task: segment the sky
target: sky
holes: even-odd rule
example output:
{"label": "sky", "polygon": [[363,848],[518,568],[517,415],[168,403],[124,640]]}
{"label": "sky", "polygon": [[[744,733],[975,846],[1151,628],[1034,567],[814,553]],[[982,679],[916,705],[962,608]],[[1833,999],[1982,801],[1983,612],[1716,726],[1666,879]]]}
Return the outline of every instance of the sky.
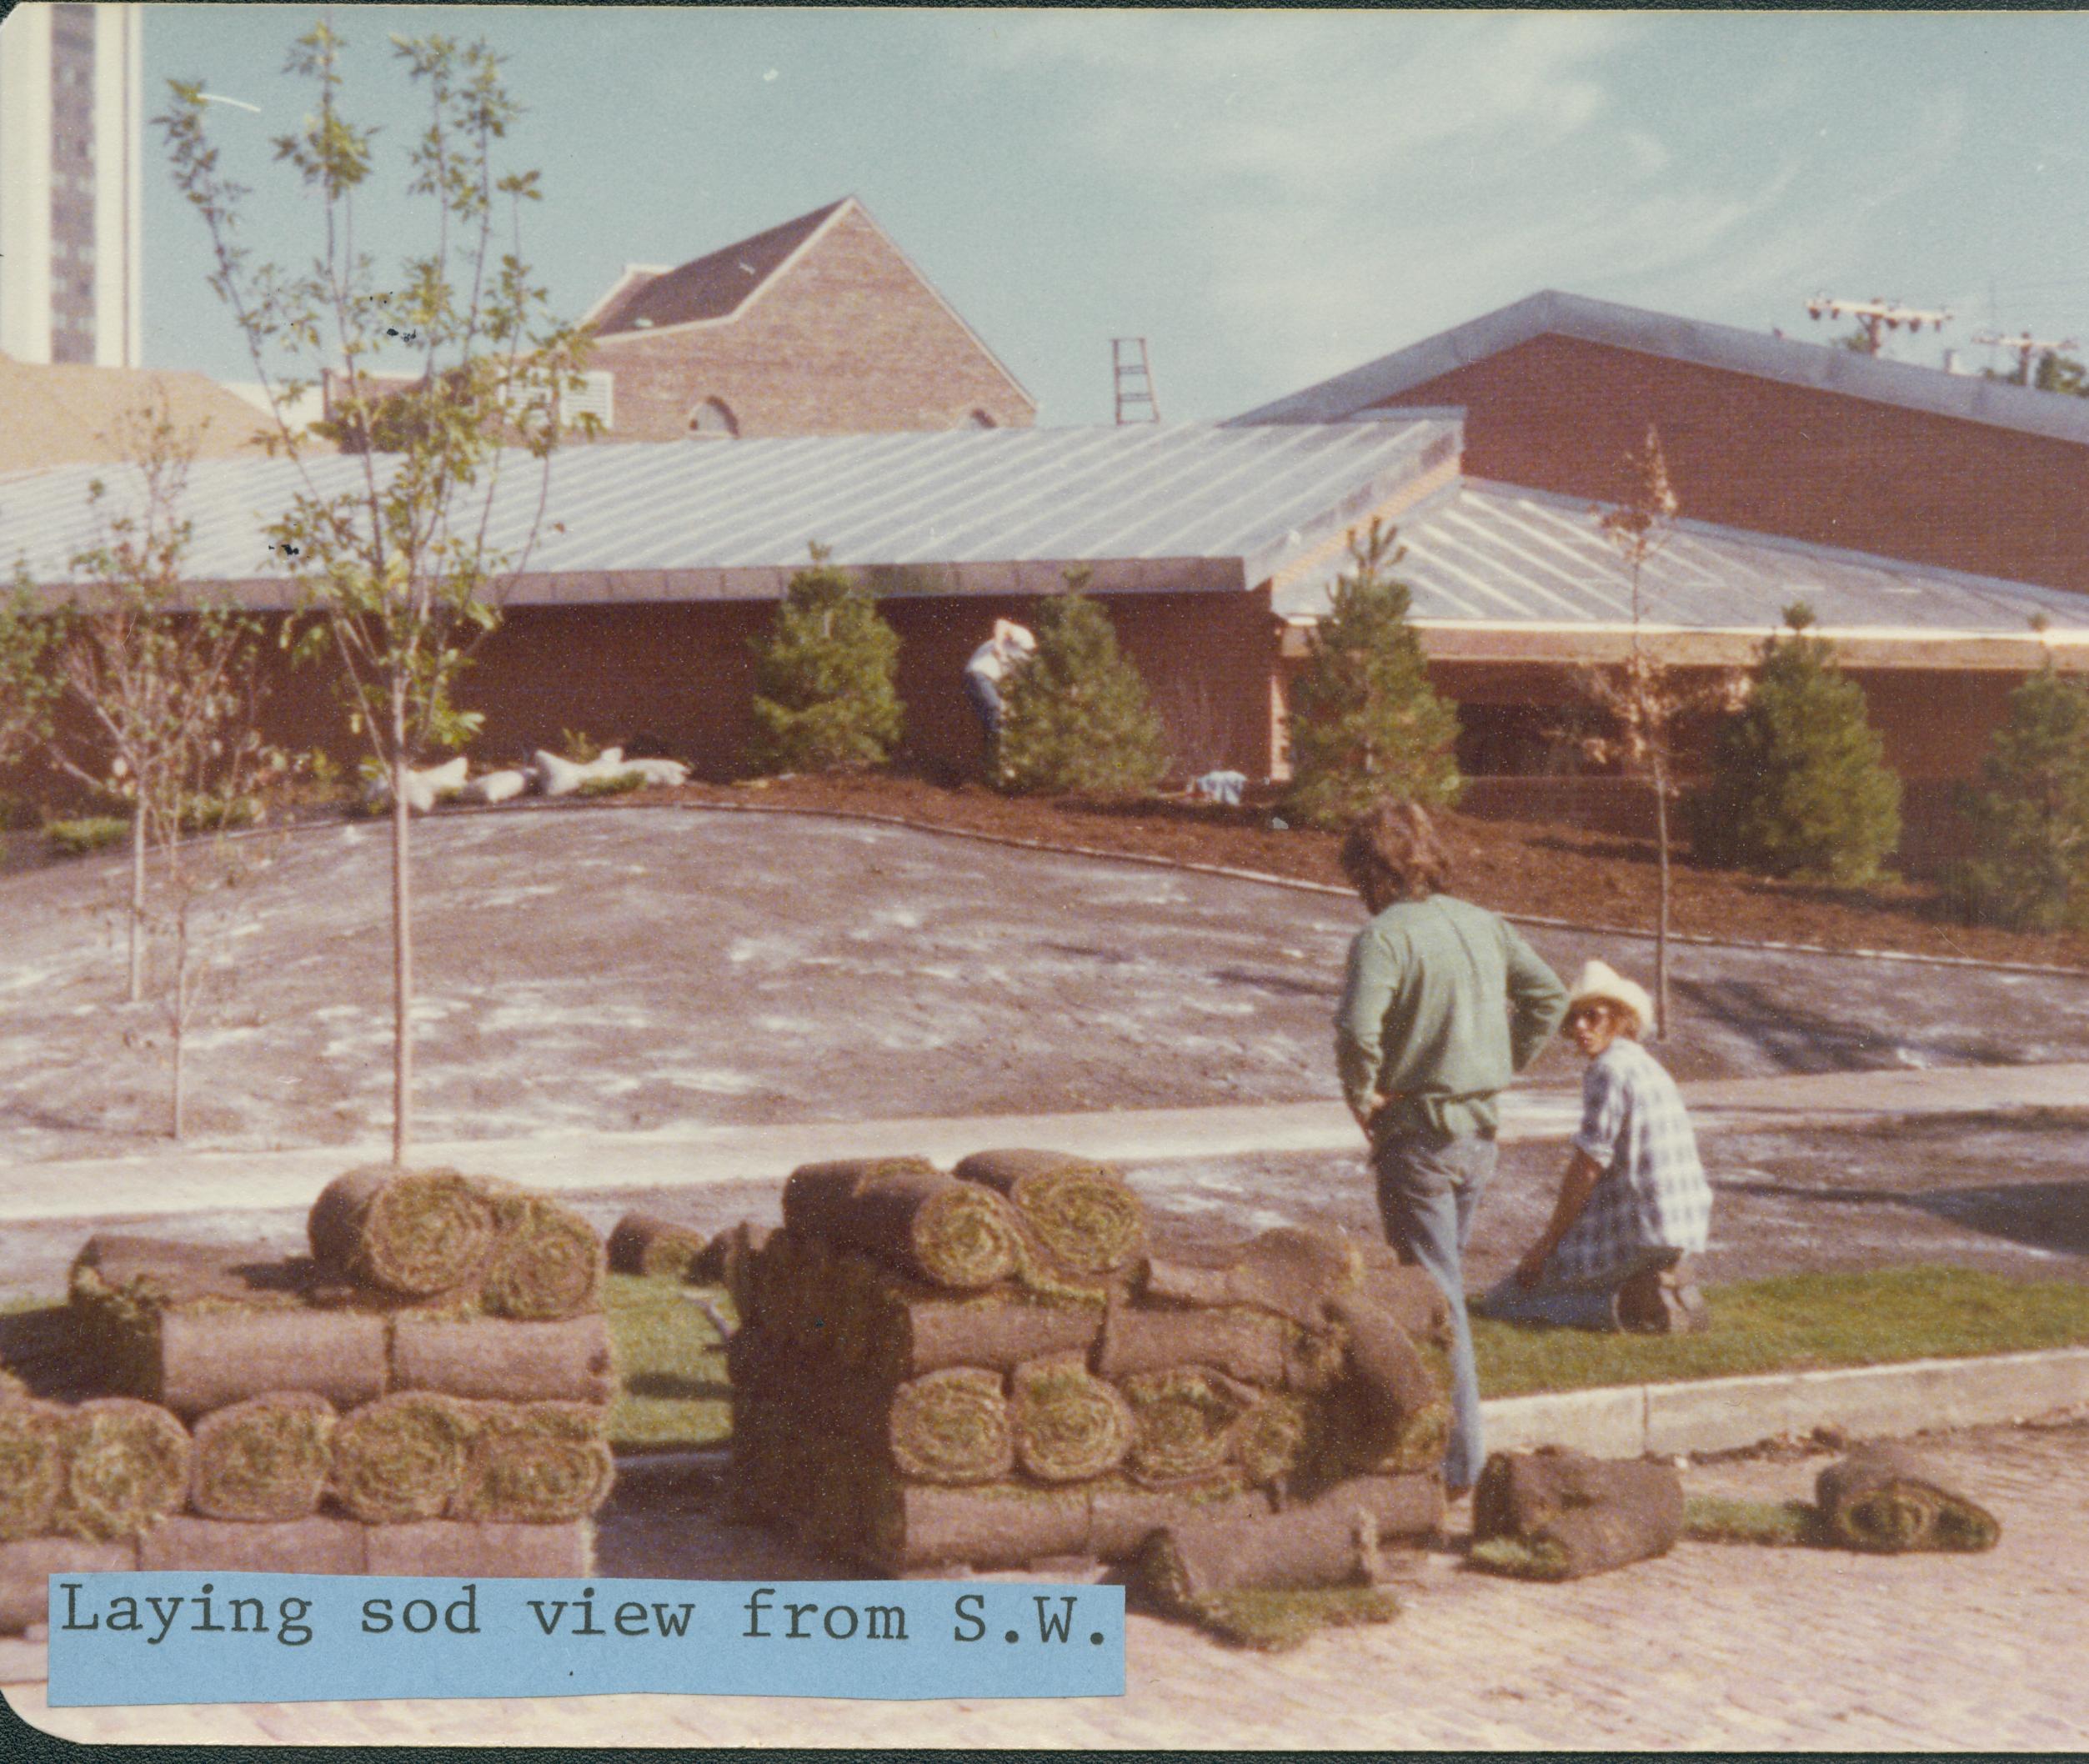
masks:
{"label": "sky", "polygon": [[[356,225],[380,257],[412,248],[419,231],[402,164],[417,113],[388,37],[438,33],[491,41],[529,113],[509,137],[515,166],[542,169],[545,200],[529,212],[524,253],[563,314],[578,318],[629,263],[677,263],[854,193],[1038,401],[1047,425],[1111,420],[1110,338],[1145,335],[1165,418],[1221,419],[1548,288],[1821,341],[1839,328],[1807,318],[1809,294],[1886,298],[1956,314],[1940,337],[1893,339],[1890,356],[1934,364],[1944,346],[1978,366],[1999,358],[1971,340],[1983,328],[2089,339],[2089,134],[2080,98],[2089,14],[864,9],[340,6],[333,16],[348,43],[350,114],[379,127],[378,171]],[[213,105],[210,121],[228,170],[254,189],[244,235],[257,257],[298,263],[316,248],[316,212],[268,145],[306,116],[308,89],[283,71],[290,43],[318,16],[309,6],[148,5],[144,55],[148,117],[176,77],[259,109]],[[251,379],[242,339],[208,287],[204,231],[168,178],[158,133],[148,126],[144,248],[146,363]]]}

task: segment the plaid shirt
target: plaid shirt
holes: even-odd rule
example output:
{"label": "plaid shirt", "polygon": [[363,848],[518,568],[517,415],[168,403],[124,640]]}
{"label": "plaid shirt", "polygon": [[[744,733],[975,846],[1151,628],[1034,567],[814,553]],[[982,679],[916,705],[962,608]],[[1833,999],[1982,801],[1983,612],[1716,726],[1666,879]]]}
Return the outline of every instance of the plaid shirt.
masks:
{"label": "plaid shirt", "polygon": [[1701,1252],[1706,1245],[1711,1199],[1691,1125],[1673,1078],[1636,1041],[1621,1036],[1589,1065],[1584,1082],[1584,1118],[1573,1145],[1604,1170],[1582,1212],[1550,1257],[1548,1274],[1556,1278],[1595,1280],[1626,1267],[1638,1250],[1652,1247]]}

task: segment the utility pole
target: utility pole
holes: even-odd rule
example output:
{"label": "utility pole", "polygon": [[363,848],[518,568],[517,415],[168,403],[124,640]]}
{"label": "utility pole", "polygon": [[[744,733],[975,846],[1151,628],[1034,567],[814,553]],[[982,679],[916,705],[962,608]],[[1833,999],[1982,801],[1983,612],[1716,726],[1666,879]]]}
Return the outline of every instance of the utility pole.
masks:
{"label": "utility pole", "polygon": [[2034,383],[2034,361],[2036,357],[2049,353],[2058,354],[2081,348],[2081,341],[2073,338],[2051,339],[2034,338],[2027,329],[2017,337],[2007,337],[1991,329],[1976,333],[1972,340],[1976,343],[1996,345],[2016,355],[2019,361],[2017,383],[2028,387]]}
{"label": "utility pole", "polygon": [[1875,297],[1868,301],[1853,301],[1817,294],[1807,302],[1807,309],[1811,318],[1852,317],[1862,326],[1867,338],[1866,353],[1876,357],[1880,352],[1884,332],[1904,328],[1917,333],[1926,325],[1937,330],[1954,315],[1948,310],[1916,309]]}

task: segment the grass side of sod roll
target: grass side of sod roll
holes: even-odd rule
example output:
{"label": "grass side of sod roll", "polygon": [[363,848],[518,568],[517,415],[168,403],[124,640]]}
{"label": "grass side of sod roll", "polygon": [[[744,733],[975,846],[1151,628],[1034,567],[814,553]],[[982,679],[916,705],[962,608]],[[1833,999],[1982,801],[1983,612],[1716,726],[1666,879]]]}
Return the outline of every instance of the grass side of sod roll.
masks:
{"label": "grass side of sod roll", "polygon": [[1982,1271],[1930,1264],[1866,1271],[1784,1275],[1707,1289],[1711,1325],[1702,1335],[1661,1337],[1515,1326],[1474,1315],[1471,1330],[1483,1396],[1501,1397],[1583,1388],[1888,1364],[1920,1359],[1966,1357],[2089,1345],[2089,1288],[2071,1282],[2023,1280]]}

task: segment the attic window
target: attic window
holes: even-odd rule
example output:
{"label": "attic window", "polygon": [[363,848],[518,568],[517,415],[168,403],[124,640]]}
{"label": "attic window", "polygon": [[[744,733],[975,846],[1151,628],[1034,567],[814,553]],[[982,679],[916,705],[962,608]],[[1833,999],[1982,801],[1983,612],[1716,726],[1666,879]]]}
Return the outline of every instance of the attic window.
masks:
{"label": "attic window", "polygon": [[963,426],[969,428],[977,430],[994,429],[999,426],[994,418],[982,409],[974,408],[969,414]]}
{"label": "attic window", "polygon": [[688,430],[692,436],[736,438],[739,432],[737,419],[728,405],[721,399],[712,398],[705,400],[694,409],[689,419]]}

